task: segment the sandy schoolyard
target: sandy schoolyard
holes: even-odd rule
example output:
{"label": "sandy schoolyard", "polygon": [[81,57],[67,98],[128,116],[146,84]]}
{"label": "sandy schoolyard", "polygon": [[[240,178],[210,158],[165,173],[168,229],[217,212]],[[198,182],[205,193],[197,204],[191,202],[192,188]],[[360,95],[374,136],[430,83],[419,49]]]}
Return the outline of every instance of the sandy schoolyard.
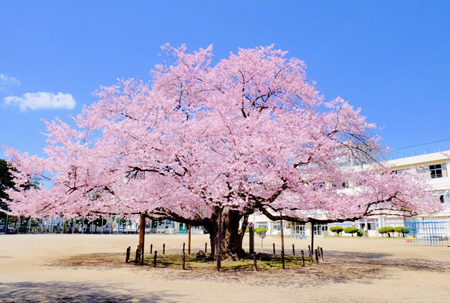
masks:
{"label": "sandy schoolyard", "polygon": [[[43,235],[0,235],[0,302],[240,302],[393,302],[450,302],[450,247],[411,246],[400,239],[372,239],[328,237],[316,239],[315,244],[323,247],[325,260],[317,265],[280,270],[249,272],[230,272],[198,271],[156,268],[125,263],[125,250],[129,246],[135,249],[138,242],[138,235],[78,235],[47,234]],[[147,254],[151,243],[158,251],[162,251],[162,244],[166,244],[167,253],[181,253],[182,242],[187,242],[187,235],[146,235],[145,244]],[[286,252],[292,254],[292,243],[298,252],[307,248],[310,241],[286,238]],[[204,248],[204,243],[208,241],[208,235],[194,235],[192,239],[193,252]],[[280,244],[280,237],[266,237],[264,247],[267,252],[271,251],[272,243],[276,243],[278,251]],[[256,247],[259,252],[260,243],[257,237]]]}

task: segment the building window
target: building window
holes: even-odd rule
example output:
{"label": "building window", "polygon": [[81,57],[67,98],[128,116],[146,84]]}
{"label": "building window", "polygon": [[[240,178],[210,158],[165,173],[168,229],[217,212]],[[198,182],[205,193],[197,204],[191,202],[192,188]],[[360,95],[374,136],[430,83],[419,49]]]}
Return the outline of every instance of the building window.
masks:
{"label": "building window", "polygon": [[325,188],[325,182],[322,182],[318,183],[313,183],[313,187],[315,191],[316,190],[320,189]]}
{"label": "building window", "polygon": [[440,199],[439,197],[441,204],[445,202],[444,197],[443,195],[440,195]]}
{"label": "building window", "polygon": [[257,222],[257,227],[260,228],[264,228],[268,229],[268,223],[266,222]]}
{"label": "building window", "polygon": [[281,230],[281,227],[280,222],[274,222],[273,225],[273,229],[275,230],[279,230],[277,231]]}
{"label": "building window", "polygon": [[[342,188],[348,188],[348,183],[346,182],[342,182],[341,185]],[[338,187],[338,184],[334,183],[332,183],[332,187],[334,188]]]}
{"label": "building window", "polygon": [[305,232],[305,223],[294,223],[295,229],[295,233],[304,234]]}
{"label": "building window", "polygon": [[368,230],[377,230],[377,224],[375,223],[368,223]]}
{"label": "building window", "polygon": [[323,231],[324,232],[328,231],[328,225],[326,224],[315,224],[314,227],[314,234],[317,235],[323,235]]}
{"label": "building window", "polygon": [[393,170],[393,173],[396,174],[405,174],[407,173],[409,169],[402,169],[400,170]]}
{"label": "building window", "polygon": [[431,178],[442,178],[443,176],[442,172],[442,168],[441,164],[436,164],[438,165],[430,165],[429,168],[430,168]]}

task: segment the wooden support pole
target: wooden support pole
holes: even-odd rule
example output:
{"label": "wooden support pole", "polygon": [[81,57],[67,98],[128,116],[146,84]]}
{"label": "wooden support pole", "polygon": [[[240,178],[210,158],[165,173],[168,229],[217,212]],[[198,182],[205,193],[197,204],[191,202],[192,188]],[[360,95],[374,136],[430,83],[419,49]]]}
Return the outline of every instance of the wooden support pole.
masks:
{"label": "wooden support pole", "polygon": [[126,263],[128,263],[130,258],[131,248],[132,247],[128,247],[126,251]]}
{"label": "wooden support pole", "polygon": [[295,247],[293,243],[292,245],[292,249],[294,257],[295,255]]}
{"label": "wooden support pole", "polygon": [[217,237],[217,245],[216,249],[217,249],[216,253],[217,257],[217,271],[220,271],[221,267],[222,253],[222,240],[221,236],[222,230],[222,215],[223,209],[219,209],[219,229],[218,231],[219,233]]}
{"label": "wooden support pole", "polygon": [[188,254],[192,253],[191,252],[191,225],[188,225],[188,234],[189,232],[188,239]]}
{"label": "wooden support pole", "polygon": [[143,263],[144,259],[144,249],[145,231],[145,227],[146,215],[143,213],[141,213],[140,216],[140,220],[139,239],[139,248],[138,246],[140,257],[139,255],[141,263]]}
{"label": "wooden support pole", "polygon": [[311,221],[311,255],[312,255],[314,248],[314,221]]}
{"label": "wooden support pole", "polygon": [[312,253],[310,245],[308,245],[308,249],[309,257],[311,260],[312,262]]}
{"label": "wooden support pole", "polygon": [[254,266],[254,271],[257,271],[257,260],[256,253],[253,254]]}
{"label": "wooden support pole", "polygon": [[183,248],[182,252],[185,253],[185,243],[183,241]]}
{"label": "wooden support pole", "polygon": [[165,244],[163,244],[163,255],[165,255]]}
{"label": "wooden support pole", "polygon": [[157,256],[157,252],[155,249],[153,264],[153,265],[156,269]]}
{"label": "wooden support pole", "polygon": [[[285,250],[284,243],[284,233],[283,220],[280,220],[281,237],[281,248],[283,263],[283,270],[284,268],[284,254]],[[282,214],[280,211],[280,215],[282,216]]]}
{"label": "wooden support pole", "polygon": [[250,255],[254,254],[254,227],[252,223],[249,226],[249,253]]}
{"label": "wooden support pole", "polygon": [[182,267],[184,271],[185,269],[185,253],[183,250],[182,257]]}
{"label": "wooden support pole", "polygon": [[215,254],[217,255],[217,271],[220,271],[221,267],[221,258],[220,253]]}
{"label": "wooden support pole", "polygon": [[302,249],[301,251],[302,265],[303,268],[305,265],[304,251]]}
{"label": "wooden support pole", "polygon": [[152,253],[153,245],[151,243],[150,248],[150,256]]}
{"label": "wooden support pole", "polygon": [[273,254],[276,254],[275,245],[275,243],[273,243]]}
{"label": "wooden support pole", "polygon": [[323,253],[323,249],[321,246],[320,248],[322,261],[324,260]]}
{"label": "wooden support pole", "polygon": [[207,252],[207,242],[205,242],[205,255]]}
{"label": "wooden support pole", "polygon": [[136,250],[135,259],[136,264],[139,260],[139,246]]}
{"label": "wooden support pole", "polygon": [[317,263],[319,263],[318,252],[316,248],[315,253],[315,258]]}
{"label": "wooden support pole", "polygon": [[282,263],[282,268],[285,269],[285,263],[284,252],[282,249],[281,253]]}

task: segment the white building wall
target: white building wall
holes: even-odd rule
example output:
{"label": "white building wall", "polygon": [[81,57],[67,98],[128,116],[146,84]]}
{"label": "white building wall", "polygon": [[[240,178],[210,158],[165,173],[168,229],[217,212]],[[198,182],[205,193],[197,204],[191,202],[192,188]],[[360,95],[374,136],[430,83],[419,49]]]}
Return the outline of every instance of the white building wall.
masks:
{"label": "white building wall", "polygon": [[[445,210],[437,214],[430,216],[426,214],[413,219],[416,220],[427,221],[431,220],[436,221],[443,221],[448,223],[448,231],[450,237],[450,172],[450,150],[447,151],[397,159],[388,161],[388,164],[394,165],[393,170],[405,170],[407,169],[419,171],[430,183],[435,194],[444,196],[444,200]],[[404,221],[410,218],[386,216],[376,216],[361,220],[351,224],[359,228],[363,226],[367,229],[367,223],[375,224],[376,228],[368,231],[368,236],[375,236],[379,227],[390,226],[395,227],[400,226],[404,226]],[[268,230],[268,234],[272,235],[276,235],[277,231],[273,229],[274,223],[264,215],[249,215],[249,223],[254,223],[256,228],[266,223]],[[442,178],[431,178],[430,166],[440,164],[442,168]],[[311,223],[305,223],[305,236],[311,236]],[[345,227],[349,225],[345,223],[337,223],[333,224],[329,224],[329,227],[334,226],[341,226]],[[287,228],[285,223],[285,235],[294,232],[293,228]]]}

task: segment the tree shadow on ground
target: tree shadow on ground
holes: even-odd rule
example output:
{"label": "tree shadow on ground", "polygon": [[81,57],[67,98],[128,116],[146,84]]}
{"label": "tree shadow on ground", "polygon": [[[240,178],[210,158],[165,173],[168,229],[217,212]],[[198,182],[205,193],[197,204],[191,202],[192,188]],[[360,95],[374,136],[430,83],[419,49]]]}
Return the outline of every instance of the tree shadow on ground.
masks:
{"label": "tree shadow on ground", "polygon": [[160,268],[154,268],[150,266],[137,266],[133,263],[124,263],[124,254],[97,254],[81,255],[58,261],[51,266],[62,266],[66,268],[74,268],[81,267],[99,270],[116,269],[126,268],[138,271],[144,271],[158,279],[173,281],[183,280],[216,282],[223,283],[236,283],[254,286],[269,285],[281,287],[294,287],[298,288],[323,286],[328,284],[343,283],[358,283],[369,284],[377,280],[391,278],[397,273],[403,271],[421,271],[441,273],[450,273],[450,262],[445,262],[420,259],[407,259],[393,258],[391,254],[324,251],[324,261],[320,260],[319,264],[308,265],[304,267],[293,267],[282,270],[238,271],[219,272],[212,270],[188,270]]}
{"label": "tree shadow on ground", "polygon": [[53,263],[46,265],[68,268],[76,268],[80,267],[87,268],[95,267],[97,269],[110,269],[125,268],[129,268],[130,263],[125,263],[125,253],[95,253],[93,254],[82,254],[59,260]]}
{"label": "tree shadow on ground", "polygon": [[223,282],[246,284],[254,286],[269,285],[280,287],[292,287],[299,288],[324,286],[328,284],[345,283],[355,283],[370,284],[377,280],[393,278],[396,273],[410,271],[418,271],[442,273],[450,273],[450,262],[435,261],[420,259],[406,259],[392,258],[390,254],[364,253],[345,252],[327,251],[324,255],[324,261],[319,260],[319,264],[316,263],[312,265],[303,267],[294,267],[283,270],[273,270],[253,272],[217,272],[181,271],[177,276],[167,273],[164,279],[173,280],[181,279],[186,280],[225,281]]}
{"label": "tree shadow on ground", "polygon": [[25,302],[29,303],[40,302],[57,303],[61,302],[68,303],[102,303],[137,302],[156,302],[161,303],[172,302],[176,302],[179,295],[169,294],[163,291],[159,292],[148,292],[140,294],[134,290],[125,290],[122,285],[101,285],[92,283],[88,284],[72,283],[34,283],[23,282],[19,283],[6,283],[0,284],[0,303],[12,303]]}
{"label": "tree shadow on ground", "polygon": [[351,252],[345,252],[329,251],[327,254],[331,262],[344,266],[351,264],[355,266],[382,266],[386,268],[397,269],[408,271],[421,271],[445,273],[450,273],[450,262],[438,261],[422,259],[408,259],[392,258],[390,254],[363,253]]}

